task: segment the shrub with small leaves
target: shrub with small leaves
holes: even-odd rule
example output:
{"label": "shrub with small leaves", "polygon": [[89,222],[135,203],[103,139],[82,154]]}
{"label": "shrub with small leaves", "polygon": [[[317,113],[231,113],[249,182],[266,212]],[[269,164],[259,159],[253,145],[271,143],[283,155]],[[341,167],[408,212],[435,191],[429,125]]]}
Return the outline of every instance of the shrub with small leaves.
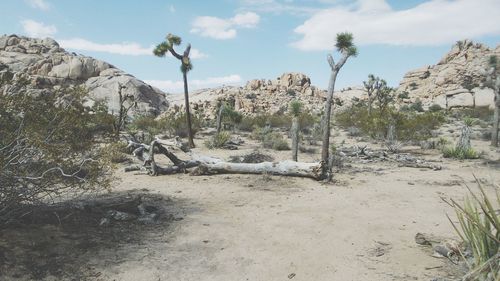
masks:
{"label": "shrub with small leaves", "polygon": [[443,110],[443,108],[438,104],[434,104],[432,105],[427,109],[431,112],[437,112]]}
{"label": "shrub with small leaves", "polygon": [[456,147],[446,147],[442,149],[443,157],[448,158],[452,158],[464,160],[462,159],[475,159],[479,158],[479,155],[473,148],[463,149]]}
{"label": "shrub with small leaves", "polygon": [[205,146],[210,149],[221,148],[230,140],[231,136],[228,131],[222,131],[219,133],[217,133],[207,140],[204,142]]}

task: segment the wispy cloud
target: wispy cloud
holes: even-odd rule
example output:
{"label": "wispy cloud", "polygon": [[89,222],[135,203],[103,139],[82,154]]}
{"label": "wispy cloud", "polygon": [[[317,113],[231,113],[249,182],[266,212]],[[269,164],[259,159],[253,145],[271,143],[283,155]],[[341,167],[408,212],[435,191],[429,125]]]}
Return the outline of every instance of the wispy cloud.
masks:
{"label": "wispy cloud", "polygon": [[251,11],[264,13],[283,14],[288,14],[300,16],[305,15],[310,15],[320,10],[319,8],[297,4],[292,1],[288,0],[240,0],[241,6],[239,10],[244,11]]}
{"label": "wispy cloud", "polygon": [[404,10],[393,10],[385,0],[359,0],[355,6],[339,6],[317,12],[293,31],[303,37],[291,45],[302,50],[325,50],[333,48],[336,33],[347,31],[352,32],[354,36],[356,44],[364,45],[369,44],[379,44],[425,46],[431,46],[451,43],[464,38],[475,38],[488,35],[500,35],[500,26],[498,22],[500,15],[500,0],[459,0],[453,1],[431,0],[414,7]]}
{"label": "wispy cloud", "polygon": [[114,54],[127,55],[137,56],[140,55],[151,55],[152,53],[153,47],[144,47],[137,43],[133,42],[129,42],[106,44],[96,43],[85,39],[79,38],[74,38],[70,39],[62,39],[58,40],[59,44],[64,48],[83,51],[102,52]]}
{"label": "wispy cloud", "polygon": [[41,9],[39,10],[48,11],[50,8],[50,4],[47,2],[43,0],[25,0],[32,8]]}
{"label": "wispy cloud", "polygon": [[251,12],[244,13],[237,13],[234,17],[227,19],[217,18],[219,17],[204,16],[198,17],[193,21],[192,26],[191,33],[199,34],[204,37],[208,37],[221,40],[235,38],[237,34],[237,29],[242,28],[255,28],[260,21],[260,17],[258,14]]}
{"label": "wispy cloud", "polygon": [[[106,44],[93,42],[82,38],[74,38],[70,39],[59,39],[58,41],[61,47],[68,49],[81,51],[100,52],[114,54],[135,56],[148,55],[153,55],[153,50],[154,46],[145,47],[136,42],[132,42],[114,43]],[[201,59],[209,56],[197,49],[192,49],[190,56],[193,59]]]}
{"label": "wispy cloud", "polygon": [[49,25],[29,19],[25,20],[22,20],[21,23],[22,26],[25,34],[31,37],[45,38],[46,37],[53,37],[57,32],[57,28],[53,25]]}
{"label": "wispy cloud", "polygon": [[[189,81],[189,87],[194,90],[198,89],[214,87],[224,85],[236,85],[242,83],[242,78],[236,74],[226,76],[218,77],[211,77],[201,80],[197,79]],[[144,82],[156,87],[167,92],[174,93],[181,92],[183,89],[183,81],[179,80],[178,81],[166,80],[145,80]]]}
{"label": "wispy cloud", "polygon": [[176,8],[172,5],[170,5],[169,8],[170,13],[175,13],[176,12]]}

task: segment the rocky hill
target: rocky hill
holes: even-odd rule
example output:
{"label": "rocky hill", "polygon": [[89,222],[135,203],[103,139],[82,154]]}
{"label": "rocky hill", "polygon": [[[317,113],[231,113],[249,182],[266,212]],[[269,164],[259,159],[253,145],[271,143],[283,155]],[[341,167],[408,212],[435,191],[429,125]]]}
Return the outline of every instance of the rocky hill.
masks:
{"label": "rocky hill", "polygon": [[500,45],[493,49],[479,43],[475,43],[469,40],[464,40],[456,43],[448,53],[435,65],[430,65],[408,72],[401,81],[398,89],[398,93],[407,92],[411,100],[420,99],[427,105],[438,104],[444,107],[446,104],[446,96],[449,97],[448,106],[471,106],[473,103],[471,92],[475,93],[476,105],[493,105],[493,93],[490,89],[481,89],[481,79],[480,75],[484,70],[487,65],[488,58],[492,55],[500,56]]}
{"label": "rocky hill", "polygon": [[[300,100],[303,104],[305,109],[314,113],[319,113],[323,110],[326,97],[326,91],[313,86],[309,77],[300,73],[285,73],[273,80],[259,79],[250,80],[244,87],[226,86],[217,88],[200,90],[190,94],[190,101],[192,109],[207,118],[214,118],[214,115],[220,102],[225,102],[233,106],[237,110],[245,115],[252,115],[264,113],[274,114],[275,113],[285,113],[289,105],[292,100]],[[361,97],[364,93],[362,89],[355,88],[336,93],[337,98],[346,104],[354,97]],[[178,112],[183,111],[184,103],[184,95],[168,95],[167,98],[171,104],[170,112]]]}
{"label": "rocky hill", "polygon": [[13,73],[14,77],[22,75],[26,76],[29,80],[33,89],[48,89],[66,86],[84,85],[88,89],[91,96],[94,100],[106,100],[110,109],[115,111],[119,109],[118,85],[120,84],[126,87],[122,92],[127,95],[133,95],[137,101],[136,113],[157,115],[168,108],[168,103],[163,92],[143,82],[108,63],[89,57],[67,52],[59,46],[57,42],[52,39],[36,39],[12,35],[0,37],[0,71]]}

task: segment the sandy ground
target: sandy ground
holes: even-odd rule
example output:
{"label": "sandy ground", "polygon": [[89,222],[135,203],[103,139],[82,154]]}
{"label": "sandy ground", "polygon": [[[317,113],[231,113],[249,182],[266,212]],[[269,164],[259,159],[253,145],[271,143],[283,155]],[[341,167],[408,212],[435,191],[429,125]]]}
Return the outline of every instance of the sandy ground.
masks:
{"label": "sandy ground", "polygon": [[[499,164],[485,165],[483,160],[462,161],[442,159],[437,151],[430,151],[424,158],[442,161],[443,170],[439,171],[401,167],[391,163],[356,164],[336,176],[334,184],[322,184],[309,179],[255,175],[230,175],[198,176],[180,175],[153,177],[128,173],[117,173],[122,180],[116,190],[147,188],[150,192],[168,196],[174,201],[185,202],[173,215],[183,219],[175,221],[168,232],[151,234],[154,240],[145,239],[146,246],[127,254],[127,258],[116,264],[106,263],[100,270],[102,280],[369,280],[430,280],[435,277],[454,277],[445,260],[431,257],[431,251],[414,243],[415,233],[422,232],[455,238],[454,230],[445,216],[454,212],[440,197],[450,197],[460,200],[466,192],[464,183],[475,187],[474,174],[486,184],[500,181]],[[240,151],[207,150],[201,147],[197,152],[225,157],[250,151],[258,144],[249,143]],[[288,158],[290,152],[265,152],[274,154],[276,158]],[[491,153],[486,142],[475,142],[476,146],[483,147]],[[305,161],[312,160],[319,155],[302,155]]]}
{"label": "sandy ground", "polygon": [[[119,239],[116,247],[98,247],[92,252],[85,251],[80,266],[89,272],[77,278],[45,276],[44,280],[228,280],[429,280],[438,277],[453,279],[457,272],[446,259],[434,258],[430,249],[416,244],[414,238],[418,231],[452,238],[456,236],[445,214],[453,215],[453,211],[440,197],[451,197],[460,201],[466,193],[465,183],[475,187],[473,175],[477,176],[488,190],[492,190],[491,182],[500,183],[500,154],[488,147],[486,142],[474,140],[474,146],[486,152],[487,157],[496,161],[474,160],[463,161],[443,159],[438,151],[410,148],[422,158],[436,161],[444,167],[441,171],[403,167],[391,162],[353,163],[336,175],[334,184],[323,184],[310,179],[260,175],[231,175],[191,176],[187,174],[152,177],[139,173],[125,173],[119,170],[116,175],[119,179],[113,192],[124,193],[138,191],[169,198],[166,204],[166,214],[171,218],[166,225],[145,226],[138,240]],[[237,151],[207,150],[198,138],[196,152],[226,158],[230,155],[243,155],[258,147],[258,143],[248,141]],[[290,158],[290,151],[278,152],[267,150],[260,151],[274,156],[277,160]],[[298,154],[301,161],[312,161],[318,159],[320,154]],[[345,139],[353,144],[357,141],[338,134],[334,140]],[[117,235],[113,232],[99,235]]]}

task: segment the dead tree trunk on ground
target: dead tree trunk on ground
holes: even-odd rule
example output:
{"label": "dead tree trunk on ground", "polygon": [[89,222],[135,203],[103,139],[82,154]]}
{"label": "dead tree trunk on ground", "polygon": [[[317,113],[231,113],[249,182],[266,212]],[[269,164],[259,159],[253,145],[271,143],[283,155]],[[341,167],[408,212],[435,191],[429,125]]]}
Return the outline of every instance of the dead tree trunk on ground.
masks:
{"label": "dead tree trunk on ground", "polygon": [[[266,174],[312,178],[317,180],[321,179],[323,167],[323,163],[306,163],[290,161],[254,163],[237,163],[227,162],[217,158],[207,156],[197,155],[192,152],[188,153],[190,160],[181,160],[175,154],[170,151],[157,140],[155,140],[149,145],[136,143],[129,141],[129,147],[135,148],[134,152],[134,156],[142,162],[144,167],[151,176],[172,174],[186,172],[189,168],[199,167],[193,171],[193,175],[207,175],[217,173],[260,174]],[[159,153],[164,155],[169,158],[173,165],[163,167],[157,164],[155,160],[155,153]],[[132,166],[125,169],[129,171],[137,170],[137,166]]]}

